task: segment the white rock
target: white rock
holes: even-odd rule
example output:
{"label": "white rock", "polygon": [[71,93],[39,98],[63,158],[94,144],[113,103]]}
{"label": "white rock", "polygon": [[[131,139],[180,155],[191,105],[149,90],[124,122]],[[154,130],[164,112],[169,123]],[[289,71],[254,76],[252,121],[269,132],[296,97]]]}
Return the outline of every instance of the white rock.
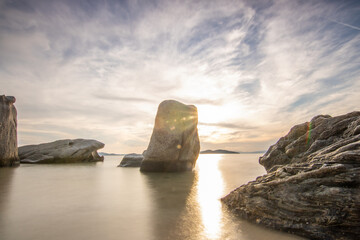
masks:
{"label": "white rock", "polygon": [[95,140],[81,139],[70,140],[69,138],[64,140],[58,140],[54,142],[40,144],[38,145],[30,145],[19,147],[19,155],[21,163],[63,163],[86,162],[103,161],[104,157],[98,155],[97,150],[103,148],[104,144],[100,142]]}

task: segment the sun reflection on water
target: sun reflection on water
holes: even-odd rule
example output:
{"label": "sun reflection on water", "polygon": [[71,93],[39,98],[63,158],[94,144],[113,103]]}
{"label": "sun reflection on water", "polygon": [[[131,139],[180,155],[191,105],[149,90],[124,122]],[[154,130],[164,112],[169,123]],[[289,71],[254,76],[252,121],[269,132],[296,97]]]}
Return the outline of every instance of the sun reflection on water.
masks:
{"label": "sun reflection on water", "polygon": [[202,222],[204,230],[204,234],[207,239],[218,239],[221,232],[221,226],[222,212],[220,198],[222,196],[224,188],[224,184],[222,176],[220,171],[218,167],[219,160],[221,159],[221,155],[215,154],[202,154],[197,161],[198,180],[197,193],[197,199],[200,207]]}

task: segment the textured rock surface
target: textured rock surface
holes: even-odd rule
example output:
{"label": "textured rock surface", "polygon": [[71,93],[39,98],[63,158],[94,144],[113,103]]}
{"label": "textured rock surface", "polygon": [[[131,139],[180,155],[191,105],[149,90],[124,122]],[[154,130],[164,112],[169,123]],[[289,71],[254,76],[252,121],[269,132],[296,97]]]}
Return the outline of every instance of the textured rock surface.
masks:
{"label": "textured rock surface", "polygon": [[97,150],[103,148],[104,144],[96,140],[78,139],[73,140],[67,139],[65,140],[59,140],[54,142],[41,144],[37,145],[30,145],[19,147],[19,155],[21,163],[65,163],[86,162],[103,161],[104,157],[98,156]]}
{"label": "textured rock surface", "polygon": [[14,104],[16,100],[15,97],[2,95],[0,98],[0,167],[6,167],[15,166],[19,165],[19,161],[17,145],[17,112]]}
{"label": "textured rock surface", "polygon": [[309,122],[293,127],[288,134],[271,147],[260,160],[267,170],[267,174],[238,188],[221,200],[235,213],[251,221],[273,228],[290,232],[313,239],[357,239],[360,234],[360,112],[353,112],[348,114],[336,117],[324,116],[317,116]]}
{"label": "textured rock surface", "polygon": [[179,102],[172,100],[166,100],[159,105],[157,114],[156,116],[154,129],[140,169],[142,171],[155,171],[160,172],[183,171],[192,170],[194,167],[200,151],[200,145],[197,127],[198,119],[197,108],[192,105],[185,105]]}
{"label": "textured rock surface", "polygon": [[121,162],[118,166],[119,167],[140,167],[142,162],[144,158],[145,157],[141,154],[137,154],[133,153],[132,154],[128,154],[124,156]]}
{"label": "textured rock surface", "polygon": [[[269,148],[269,149],[259,161],[265,168],[269,172],[274,171],[280,166],[288,164],[306,162],[319,160],[319,156],[315,157],[316,154],[321,154],[325,157],[324,153],[325,149],[330,153],[336,154],[335,150],[343,146],[353,147],[352,152],[346,151],[346,154],[356,155],[357,157],[351,157],[354,161],[358,160],[360,151],[358,145],[356,145],[360,132],[360,112],[353,112],[348,114],[335,117],[331,117],[328,115],[322,115],[314,117],[310,122],[308,122],[294,126],[287,135],[279,139],[277,143]],[[331,159],[336,162],[336,157]],[[330,145],[332,149],[327,149]]]}

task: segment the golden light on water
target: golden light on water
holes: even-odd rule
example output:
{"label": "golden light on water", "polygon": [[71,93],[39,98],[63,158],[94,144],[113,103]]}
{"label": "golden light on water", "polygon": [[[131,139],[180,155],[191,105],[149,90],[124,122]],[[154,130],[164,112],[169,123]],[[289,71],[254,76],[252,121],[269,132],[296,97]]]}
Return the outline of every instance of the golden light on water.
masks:
{"label": "golden light on water", "polygon": [[199,155],[199,159],[197,160],[198,180],[197,199],[200,207],[202,222],[206,239],[218,239],[221,232],[222,209],[220,199],[223,193],[224,188],[224,184],[222,176],[220,171],[218,167],[219,160],[221,159],[221,155],[213,154],[214,155],[209,154],[207,155]]}

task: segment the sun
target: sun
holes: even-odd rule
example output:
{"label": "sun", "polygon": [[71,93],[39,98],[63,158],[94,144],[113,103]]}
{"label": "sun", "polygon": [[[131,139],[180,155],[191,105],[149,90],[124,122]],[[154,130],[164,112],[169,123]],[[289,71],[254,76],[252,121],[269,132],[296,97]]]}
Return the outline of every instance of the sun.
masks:
{"label": "sun", "polygon": [[204,123],[213,124],[220,123],[225,121],[226,123],[226,119],[231,116],[231,111],[228,105],[201,105],[199,106],[198,107],[198,116],[199,122]]}
{"label": "sun", "polygon": [[230,105],[199,105],[198,108],[198,117],[199,123],[198,128],[200,137],[206,137],[207,141],[214,142],[219,142],[223,141],[222,136],[229,133],[233,130],[225,126],[231,122],[235,119],[234,112],[235,108]]}

